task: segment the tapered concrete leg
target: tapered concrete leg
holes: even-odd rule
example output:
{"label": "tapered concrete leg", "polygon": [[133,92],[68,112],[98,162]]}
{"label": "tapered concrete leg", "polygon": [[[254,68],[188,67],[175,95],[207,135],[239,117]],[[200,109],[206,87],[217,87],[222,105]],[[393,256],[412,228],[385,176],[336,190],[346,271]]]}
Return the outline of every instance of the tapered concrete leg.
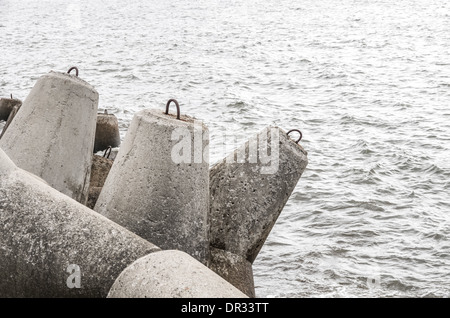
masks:
{"label": "tapered concrete leg", "polygon": [[257,135],[249,140],[242,146],[210,169],[210,200],[211,246],[220,249],[242,256],[252,264],[258,254],[282,210],[299,180],[308,163],[306,151],[292,140],[284,131],[277,127],[267,127]]}
{"label": "tapered concrete leg", "polygon": [[135,260],[150,253],[161,251],[158,247],[141,238],[42,182],[39,178],[15,166],[2,149],[0,150],[0,297],[106,297],[115,280],[123,270]]}
{"label": "tapered concrete leg", "polygon": [[209,167],[207,153],[209,138],[207,127],[188,116],[181,116],[180,121],[171,115],[166,115],[163,110],[148,109],[136,113],[118,152],[96,204],[94,210],[135,233],[164,249],[177,249],[185,252],[205,264],[209,261],[209,226],[208,221],[209,199]]}
{"label": "tapered concrete leg", "polygon": [[18,166],[46,180],[51,186],[81,203],[85,204],[87,199],[92,156],[94,144],[95,130],[98,102],[98,93],[91,85],[79,78],[65,73],[51,72],[40,77],[25,100],[22,106],[0,141],[0,146]]}
{"label": "tapered concrete leg", "polygon": [[218,275],[186,253],[180,251],[168,250],[150,254],[139,259],[129,266],[122,272],[113,285],[108,295],[108,298],[247,298],[245,295]]}
{"label": "tapered concrete leg", "polygon": [[307,165],[307,152],[290,138],[284,131],[277,127],[269,126],[250,139],[243,145],[210,169],[210,205],[211,239],[210,243],[211,259],[210,267],[232,284],[251,297],[254,296],[253,276],[251,267],[258,254]]}
{"label": "tapered concrete leg", "polygon": [[252,264],[244,258],[230,252],[214,248],[209,249],[211,253],[210,268],[212,270],[241,291],[249,297],[254,298],[255,294],[254,282]]}

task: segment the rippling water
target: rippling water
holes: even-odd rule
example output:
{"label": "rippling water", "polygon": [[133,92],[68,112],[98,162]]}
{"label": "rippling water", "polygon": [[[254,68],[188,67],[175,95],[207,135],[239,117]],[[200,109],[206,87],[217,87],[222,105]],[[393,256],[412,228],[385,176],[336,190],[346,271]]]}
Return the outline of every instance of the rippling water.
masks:
{"label": "rippling water", "polygon": [[450,2],[443,0],[302,0],[284,0],[119,1],[115,0],[63,1],[0,0],[0,95],[25,99],[38,77],[52,70],[65,71],[73,64],[80,69],[80,77],[95,86],[100,95],[99,107],[118,115],[122,138],[134,113],[144,108],[163,107],[168,98],[177,98],[183,112],[203,120],[209,127],[211,135],[211,164],[220,159],[249,136],[271,123],[285,129],[298,128],[303,132],[302,144],[308,152],[309,164],[254,264],[257,297],[450,297]]}

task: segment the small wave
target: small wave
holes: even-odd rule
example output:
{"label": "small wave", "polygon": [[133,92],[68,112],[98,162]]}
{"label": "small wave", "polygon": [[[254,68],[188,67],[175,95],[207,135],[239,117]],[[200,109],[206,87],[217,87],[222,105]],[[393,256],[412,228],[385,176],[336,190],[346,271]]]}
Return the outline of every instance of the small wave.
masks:
{"label": "small wave", "polygon": [[392,106],[398,110],[405,110],[411,108],[411,105],[406,103],[398,102],[396,103]]}
{"label": "small wave", "polygon": [[432,164],[424,168],[424,172],[425,172],[428,174],[434,175],[438,175],[449,176],[449,172],[441,168],[435,164]]}
{"label": "small wave", "polygon": [[140,80],[140,78],[132,74],[127,74],[129,75],[115,75],[114,78],[126,79],[131,80]]}
{"label": "small wave", "polygon": [[226,106],[228,108],[241,110],[245,109],[245,111],[248,107],[248,106],[245,102],[239,101],[237,102],[231,103]]}
{"label": "small wave", "polygon": [[383,282],[387,289],[392,290],[404,292],[413,291],[417,287],[409,283],[405,282],[400,279],[398,279],[392,278],[386,281],[386,280],[387,279],[382,277],[381,281]]}
{"label": "small wave", "polygon": [[376,118],[371,116],[367,116],[363,118],[359,118],[352,115],[343,115],[340,120],[341,124],[346,125],[361,127],[367,126],[371,127],[384,128],[391,128],[392,124],[386,121],[382,121],[380,118]]}
{"label": "small wave", "polygon": [[99,60],[97,61],[93,64],[97,66],[102,65],[119,65],[119,63],[113,61],[107,60]]}
{"label": "small wave", "polygon": [[377,231],[369,230],[344,230],[346,231],[337,232],[336,234],[340,235],[341,237],[356,238],[363,238],[374,237],[379,236],[379,233]]}
{"label": "small wave", "polygon": [[445,240],[447,237],[446,235],[439,233],[433,232],[431,233],[423,234],[423,237],[429,239],[433,239],[437,241]]}
{"label": "small wave", "polygon": [[422,298],[448,298],[449,296],[442,293],[443,292],[433,291],[428,291],[423,294],[417,297]]}

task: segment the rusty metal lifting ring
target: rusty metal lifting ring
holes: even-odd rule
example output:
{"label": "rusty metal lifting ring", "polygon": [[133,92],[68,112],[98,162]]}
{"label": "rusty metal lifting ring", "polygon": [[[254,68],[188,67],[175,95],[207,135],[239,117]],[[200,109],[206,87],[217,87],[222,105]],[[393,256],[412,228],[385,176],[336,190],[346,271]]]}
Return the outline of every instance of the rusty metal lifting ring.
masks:
{"label": "rusty metal lifting ring", "polygon": [[76,71],[76,74],[75,74],[78,78],[79,71],[78,73],[78,68],[76,67],[71,67],[67,72],[69,75],[71,71],[74,70]]}
{"label": "rusty metal lifting ring", "polygon": [[178,102],[174,99],[169,99],[169,100],[166,105],[166,109],[165,114],[168,114],[169,108],[170,103],[173,102],[174,102],[177,108],[177,119],[180,119],[180,108]]}
{"label": "rusty metal lifting ring", "polygon": [[298,143],[302,138],[302,134],[300,130],[296,129],[292,129],[287,132],[288,137],[290,133],[296,131],[294,132],[298,132],[300,135],[299,139],[296,141],[294,142],[298,144]]}
{"label": "rusty metal lifting ring", "polygon": [[[109,159],[110,153],[111,155],[112,148],[113,147],[109,146],[108,147],[105,151],[103,157]],[[106,155],[108,151],[109,149],[109,152],[107,156]]]}

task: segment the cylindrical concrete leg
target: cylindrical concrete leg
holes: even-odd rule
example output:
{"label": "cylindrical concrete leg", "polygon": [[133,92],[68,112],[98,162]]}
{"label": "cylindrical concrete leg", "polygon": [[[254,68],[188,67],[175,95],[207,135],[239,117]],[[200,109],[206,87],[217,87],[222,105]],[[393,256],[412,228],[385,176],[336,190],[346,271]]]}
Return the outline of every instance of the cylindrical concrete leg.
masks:
{"label": "cylindrical concrete leg", "polygon": [[18,99],[12,98],[0,98],[0,121],[6,121],[8,118],[14,107],[22,104],[22,101]]}
{"label": "cylindrical concrete leg", "polygon": [[136,260],[150,253],[160,251],[159,248],[47,185],[26,171],[17,168],[0,148],[0,297],[105,297],[115,280],[126,267]]}
{"label": "cylindrical concrete leg", "polygon": [[208,221],[209,199],[209,179],[208,148],[209,138],[207,126],[185,115],[178,119],[171,115],[165,114],[163,110],[144,110],[135,114],[98,199],[94,210],[127,228],[133,232],[164,249],[176,249],[184,251],[206,265],[209,257],[209,226]]}
{"label": "cylindrical concrete leg", "polygon": [[51,186],[85,205],[87,199],[92,156],[94,144],[95,130],[98,102],[98,93],[92,86],[79,78],[65,73],[51,72],[40,77],[25,100],[20,110],[0,140],[0,146],[18,166],[46,180]]}
{"label": "cylindrical concrete leg", "polygon": [[252,264],[244,258],[233,253],[210,247],[211,256],[209,268],[245,294],[249,297],[254,298],[255,294],[254,282]]}
{"label": "cylindrical concrete leg", "polygon": [[210,202],[211,246],[239,255],[253,263],[276,221],[307,165],[307,153],[300,145],[296,143],[280,128],[268,126],[263,130],[210,169]]}
{"label": "cylindrical concrete leg", "polygon": [[113,114],[108,114],[105,110],[105,113],[99,113],[97,116],[96,130],[95,137],[94,152],[95,152],[107,149],[110,146],[114,148],[120,146],[120,134],[119,130],[117,117]]}
{"label": "cylindrical concrete leg", "polygon": [[186,253],[180,251],[168,250],[150,254],[150,255],[140,258],[125,269],[116,280],[108,294],[108,298],[248,298],[241,292],[218,275]]}

